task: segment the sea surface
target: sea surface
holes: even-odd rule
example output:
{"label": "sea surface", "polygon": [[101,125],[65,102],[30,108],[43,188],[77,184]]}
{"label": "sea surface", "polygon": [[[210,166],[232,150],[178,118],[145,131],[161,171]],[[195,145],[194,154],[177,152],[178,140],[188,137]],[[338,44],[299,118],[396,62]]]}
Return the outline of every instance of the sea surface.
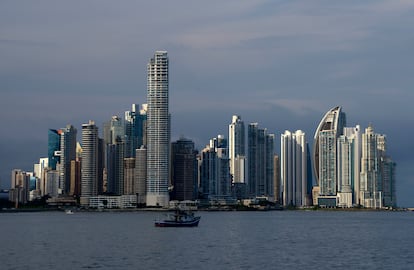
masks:
{"label": "sea surface", "polygon": [[336,211],[270,211],[268,212],[197,212],[202,217],[198,228],[154,228],[154,220],[163,216],[158,212],[77,212],[71,216],[62,212],[10,213],[0,213],[0,270],[17,269],[214,269],[414,269],[414,212]]}

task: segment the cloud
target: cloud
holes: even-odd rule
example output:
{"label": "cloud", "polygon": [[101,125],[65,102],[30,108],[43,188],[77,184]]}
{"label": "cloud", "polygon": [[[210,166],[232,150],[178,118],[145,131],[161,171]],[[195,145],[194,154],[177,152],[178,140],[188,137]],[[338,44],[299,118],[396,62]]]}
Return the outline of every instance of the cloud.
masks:
{"label": "cloud", "polygon": [[321,101],[316,100],[294,99],[277,99],[273,100],[268,100],[265,102],[279,107],[289,111],[291,113],[300,116],[304,116],[308,114],[310,112],[319,112],[324,111],[324,107]]}
{"label": "cloud", "polygon": [[[0,92],[0,120],[9,126],[0,134],[3,140],[46,140],[47,128],[58,128],[70,123],[77,125],[90,119],[100,124],[114,114],[121,114],[133,103],[144,103],[146,98],[146,64],[156,49],[166,49],[170,54],[170,101],[174,133],[194,136],[203,146],[210,137],[226,131],[232,114],[240,114],[246,122],[253,121],[270,130],[299,129],[312,133],[323,114],[333,106],[342,105],[351,122],[372,122],[398,144],[397,158],[406,159],[408,151],[405,146],[412,129],[401,132],[401,128],[411,121],[414,78],[411,74],[414,67],[412,50],[414,43],[411,26],[414,22],[414,1],[361,1],[357,0],[341,1],[320,0],[312,1],[191,1],[187,0],[167,1],[141,1],[125,0],[120,3],[106,0],[98,1],[74,1],[60,2],[42,0],[22,5],[14,0],[1,3],[0,16]],[[30,122],[30,136],[26,135],[28,128]]]}

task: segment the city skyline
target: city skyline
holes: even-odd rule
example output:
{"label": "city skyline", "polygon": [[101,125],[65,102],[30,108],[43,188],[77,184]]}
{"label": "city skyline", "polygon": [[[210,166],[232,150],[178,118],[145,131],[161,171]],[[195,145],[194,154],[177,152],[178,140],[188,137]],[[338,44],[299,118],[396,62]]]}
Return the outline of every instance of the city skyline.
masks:
{"label": "city skyline", "polygon": [[[0,86],[2,93],[0,119],[9,126],[2,130],[0,149],[0,175],[1,187],[9,186],[11,170],[15,168],[30,170],[39,157],[47,156],[47,129],[62,127],[70,123],[80,131],[81,124],[93,119],[99,125],[115,114],[120,115],[132,103],[144,103],[146,94],[145,83],[145,65],[150,54],[157,49],[167,49],[173,66],[170,85],[170,103],[172,118],[172,142],[182,135],[195,141],[199,150],[216,134],[225,134],[232,114],[240,115],[245,123],[256,122],[278,136],[286,130],[304,130],[309,142],[317,124],[328,109],[340,105],[347,111],[348,126],[360,125],[363,130],[372,122],[377,132],[387,134],[389,153],[397,164],[397,193],[399,206],[414,206],[412,195],[414,189],[411,151],[414,142],[407,137],[411,129],[400,131],[404,123],[410,122],[413,78],[409,75],[414,62],[411,47],[413,40],[409,26],[413,18],[413,3],[401,1],[349,2],[284,3],[251,2],[247,3],[229,2],[219,11],[202,4],[185,9],[187,2],[169,3],[167,10],[177,12],[163,12],[154,20],[143,12],[157,7],[151,3],[128,3],[120,5],[104,1],[98,6],[85,4],[81,10],[70,2],[59,6],[50,1],[40,1],[35,5],[27,2],[24,10],[17,3],[2,3],[0,22],[2,62],[0,66]],[[153,21],[152,29],[146,29],[144,22]],[[197,21],[192,13],[197,10]]]}
{"label": "city skyline", "polygon": [[[351,207],[384,208],[397,206],[397,199],[395,189],[395,162],[387,153],[387,140],[385,134],[374,133],[374,127],[370,124],[361,137],[360,126],[346,127],[346,116],[341,107],[335,107],[328,111],[322,119],[316,130],[313,144],[318,146],[319,151],[313,151],[313,158],[309,153],[309,145],[303,132],[299,130],[293,133],[287,130],[281,136],[280,165],[279,155],[274,152],[275,135],[268,133],[266,128],[259,128],[258,123],[250,123],[247,129],[249,137],[243,139],[244,125],[239,116],[234,115],[229,126],[229,138],[240,137],[236,141],[219,134],[196,156],[197,150],[191,140],[181,138],[175,142],[171,142],[173,162],[171,167],[165,165],[169,151],[164,152],[157,150],[156,154],[161,153],[161,164],[155,166],[146,162],[147,158],[146,145],[136,149],[137,158],[124,154],[137,132],[125,137],[125,132],[131,129],[142,130],[146,129],[146,124],[140,127],[117,116],[113,116],[110,122],[105,123],[103,132],[105,139],[99,137],[98,128],[92,120],[82,126],[82,141],[76,146],[76,129],[70,125],[58,130],[49,129],[48,153],[52,155],[50,167],[46,164],[50,158],[40,158],[38,164],[34,164],[33,172],[13,168],[11,181],[10,200],[15,203],[26,203],[47,194],[56,200],[59,194],[80,197],[80,204],[85,207],[96,207],[111,199],[110,208],[122,203],[122,207],[130,207],[143,198],[147,207],[156,206],[168,207],[170,200],[168,194],[179,200],[198,200],[203,205],[221,203],[233,205],[236,199],[249,201],[253,198],[274,201],[284,206],[305,207],[316,205],[323,207]],[[247,158],[248,170],[247,182],[242,182],[230,172],[232,160],[239,160],[238,156],[228,154],[234,148],[242,149],[246,141],[248,152]],[[148,179],[141,172],[148,164],[154,167],[150,170],[145,170],[146,174],[160,174],[160,168],[166,167],[166,185],[162,190],[162,183],[155,183],[163,179]],[[168,70],[166,52],[157,52],[160,62],[149,69]],[[76,157],[70,160],[69,175],[63,166],[67,152],[72,148],[71,152],[77,152]],[[313,176],[311,170],[313,162],[319,175],[319,187],[317,181],[312,181]],[[78,171],[79,175],[72,174],[77,170],[75,163],[79,161],[82,169]],[[166,146],[170,146],[168,129],[166,129]],[[148,186],[155,185],[157,189],[149,189],[139,186]],[[137,154],[145,149],[145,159]],[[112,151],[113,146],[119,146],[118,151]],[[69,179],[69,186],[64,183],[63,179]],[[126,110],[125,116],[127,119],[131,112]],[[105,151],[107,161],[103,164]],[[80,193],[75,191],[80,184]],[[153,141],[156,137],[151,139],[148,135],[148,141]],[[183,197],[184,188],[188,193]],[[239,126],[235,132],[235,122]],[[57,156],[57,164],[52,164]],[[197,163],[198,173],[194,172]],[[163,119],[159,119],[154,122],[159,123]],[[119,199],[114,199],[113,195],[117,195]],[[148,200],[149,195],[155,198]],[[197,190],[201,192],[195,195]]]}

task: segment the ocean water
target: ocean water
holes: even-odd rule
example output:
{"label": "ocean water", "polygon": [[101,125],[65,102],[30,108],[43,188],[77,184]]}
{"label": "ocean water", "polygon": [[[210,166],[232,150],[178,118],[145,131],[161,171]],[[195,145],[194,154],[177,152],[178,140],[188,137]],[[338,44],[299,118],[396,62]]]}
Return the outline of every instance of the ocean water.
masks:
{"label": "ocean water", "polygon": [[194,228],[160,228],[154,227],[153,221],[164,214],[156,212],[77,212],[73,215],[67,215],[63,212],[7,213],[0,214],[0,269],[168,269],[414,269],[414,212],[379,212],[361,211],[357,212],[327,211],[271,211],[269,212],[197,212],[202,216],[199,226]]}

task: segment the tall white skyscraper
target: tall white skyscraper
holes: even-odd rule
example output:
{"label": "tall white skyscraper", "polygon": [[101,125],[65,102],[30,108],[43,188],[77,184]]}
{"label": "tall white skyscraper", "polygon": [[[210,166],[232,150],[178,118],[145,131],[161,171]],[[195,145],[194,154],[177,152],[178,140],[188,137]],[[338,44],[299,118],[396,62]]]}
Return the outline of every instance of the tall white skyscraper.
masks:
{"label": "tall white skyscraper", "polygon": [[229,148],[230,170],[230,174],[232,175],[232,179],[233,183],[245,183],[245,166],[246,162],[245,145],[245,128],[244,123],[239,116],[235,115],[232,117],[232,121],[229,127]]}
{"label": "tall white skyscraper", "polygon": [[313,160],[313,167],[317,185],[320,185],[320,167],[319,169],[320,163],[320,149],[319,145],[321,132],[326,131],[330,131],[331,135],[335,135],[335,139],[343,134],[343,129],[346,125],[346,116],[341,107],[338,106],[333,108],[326,113],[318,126],[314,136],[314,142],[312,158]]}
{"label": "tall white skyscraper", "polygon": [[341,107],[338,106],[333,108],[324,115],[315,133],[314,140],[313,152],[312,156],[315,179],[318,186],[313,189],[317,188],[318,192],[313,192],[313,195],[317,197],[313,199],[321,206],[335,207],[337,203],[337,138],[343,134],[343,129],[346,125],[346,116]]}
{"label": "tall white skyscraper", "polygon": [[169,84],[168,71],[169,61],[166,51],[156,51],[153,58],[151,58],[147,66],[147,100],[148,104],[147,117],[147,195],[146,200],[147,206],[160,206],[164,207],[168,205],[169,201],[169,195],[168,191],[169,181],[170,124],[169,107]]}
{"label": "tall white skyscraper", "polygon": [[319,177],[320,197],[325,196],[336,196],[337,190],[337,162],[336,139],[336,130],[324,130],[319,133]]}
{"label": "tall white skyscraper", "polygon": [[380,172],[380,151],[383,151],[385,146],[384,141],[384,136],[374,133],[373,127],[369,126],[362,135],[362,150],[361,167],[360,184],[361,198],[360,198],[362,206],[370,208],[382,208],[382,184]]}
{"label": "tall white skyscraper", "polygon": [[344,207],[351,207],[359,204],[360,169],[361,155],[361,141],[360,126],[358,125],[355,127],[344,127],[344,134],[338,138],[337,148],[338,170],[337,168],[338,176],[337,175],[338,182],[338,192],[339,206]]}
{"label": "tall white skyscraper", "polygon": [[281,153],[280,158],[282,190],[283,194],[283,205],[288,206],[290,205],[303,207],[308,205],[307,182],[307,146],[305,137],[305,133],[298,129],[295,133],[288,131],[281,135]]}
{"label": "tall white skyscraper", "polygon": [[98,152],[99,154],[98,145],[99,147],[98,129],[93,120],[88,122],[90,123],[82,125],[82,152],[81,175],[81,194],[80,203],[83,205],[89,205],[89,198],[92,196],[97,196],[98,192]]}

